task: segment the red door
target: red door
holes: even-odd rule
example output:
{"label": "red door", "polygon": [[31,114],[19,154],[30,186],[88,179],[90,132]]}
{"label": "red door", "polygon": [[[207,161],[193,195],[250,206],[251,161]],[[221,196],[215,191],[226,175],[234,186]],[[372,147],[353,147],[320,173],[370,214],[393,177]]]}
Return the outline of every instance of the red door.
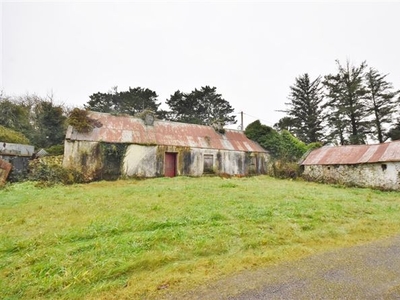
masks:
{"label": "red door", "polygon": [[176,160],[177,154],[175,153],[167,153],[166,151],[165,156],[165,176],[168,177],[175,177],[176,175]]}

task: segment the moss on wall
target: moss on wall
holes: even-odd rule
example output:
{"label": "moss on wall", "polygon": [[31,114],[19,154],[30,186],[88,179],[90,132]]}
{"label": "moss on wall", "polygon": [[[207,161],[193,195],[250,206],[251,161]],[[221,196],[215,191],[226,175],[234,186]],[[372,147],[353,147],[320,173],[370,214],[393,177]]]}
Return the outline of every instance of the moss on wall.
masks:
{"label": "moss on wall", "polygon": [[191,151],[190,147],[172,146],[158,146],[157,149],[156,156],[157,176],[164,176],[165,153],[177,153],[177,175],[186,175],[190,176],[191,175],[192,158]]}
{"label": "moss on wall", "polygon": [[127,149],[127,144],[115,143],[106,143],[102,142],[98,144],[97,152],[101,157],[100,161],[103,163],[99,167],[98,171],[98,175],[99,175],[97,179],[111,180],[116,180],[121,176],[121,172],[123,160]]}

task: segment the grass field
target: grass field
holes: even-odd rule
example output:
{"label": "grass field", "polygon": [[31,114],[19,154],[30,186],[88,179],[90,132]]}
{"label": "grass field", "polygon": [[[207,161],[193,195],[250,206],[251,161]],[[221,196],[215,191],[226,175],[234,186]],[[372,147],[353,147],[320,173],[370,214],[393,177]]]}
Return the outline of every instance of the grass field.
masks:
{"label": "grass field", "polygon": [[185,177],[101,182],[79,185],[38,188],[29,182],[11,185],[0,190],[0,291],[2,299],[148,299],[161,297],[164,293],[184,291],[203,283],[247,269],[258,268],[284,260],[294,259],[335,248],[353,245],[400,233],[400,193],[330,186],[298,181],[280,180],[262,176],[258,177],[224,179],[217,177],[189,178]]}

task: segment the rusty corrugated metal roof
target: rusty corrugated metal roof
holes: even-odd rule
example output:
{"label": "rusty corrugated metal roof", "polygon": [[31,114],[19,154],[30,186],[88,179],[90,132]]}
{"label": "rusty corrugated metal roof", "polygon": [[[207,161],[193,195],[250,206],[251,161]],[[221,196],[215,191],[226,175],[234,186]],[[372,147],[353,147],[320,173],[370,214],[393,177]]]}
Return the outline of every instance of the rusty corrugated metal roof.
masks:
{"label": "rusty corrugated metal roof", "polygon": [[22,144],[8,143],[0,141],[0,155],[21,156],[32,156],[34,152],[34,146]]}
{"label": "rusty corrugated metal roof", "polygon": [[156,120],[153,125],[146,125],[142,119],[128,116],[114,116],[106,113],[90,112],[89,117],[96,120],[103,125],[95,128],[89,133],[79,133],[70,126],[68,128],[66,138],[72,140],[99,141],[114,143],[122,143],[154,145],[179,146],[197,148],[202,148],[256,152],[266,152],[259,144],[247,138],[242,131],[225,129],[225,134],[218,133],[210,126]]}
{"label": "rusty corrugated metal roof", "polygon": [[305,159],[302,163],[302,165],[326,165],[357,164],[400,161],[400,141],[396,141],[394,142],[371,145],[353,145],[333,147],[323,147],[312,151]]}

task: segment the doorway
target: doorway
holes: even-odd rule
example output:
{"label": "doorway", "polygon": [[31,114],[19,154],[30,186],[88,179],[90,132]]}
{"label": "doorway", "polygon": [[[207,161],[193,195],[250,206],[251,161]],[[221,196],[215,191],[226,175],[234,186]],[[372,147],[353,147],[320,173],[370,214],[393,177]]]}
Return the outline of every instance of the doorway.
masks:
{"label": "doorway", "polygon": [[176,177],[177,153],[172,153],[166,152],[165,155],[165,176],[168,177]]}

